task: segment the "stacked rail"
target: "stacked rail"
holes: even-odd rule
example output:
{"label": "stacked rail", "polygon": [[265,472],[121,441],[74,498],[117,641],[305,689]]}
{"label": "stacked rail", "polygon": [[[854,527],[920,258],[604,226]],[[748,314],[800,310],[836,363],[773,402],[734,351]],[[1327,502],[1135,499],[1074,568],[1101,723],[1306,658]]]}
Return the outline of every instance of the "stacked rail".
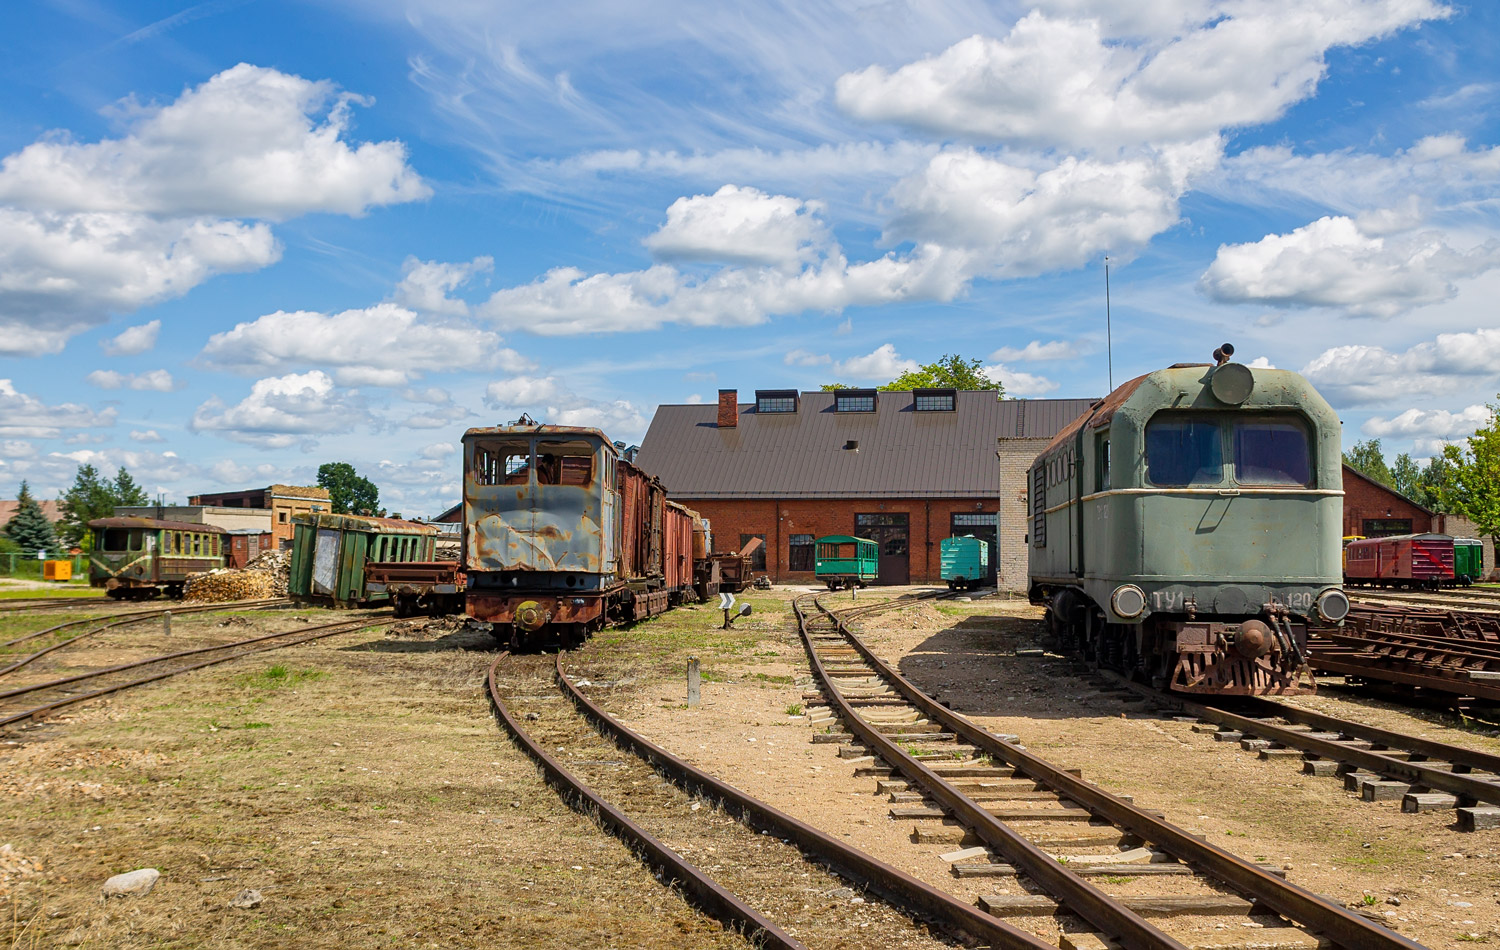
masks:
{"label": "stacked rail", "polygon": [[1316,631],[1309,644],[1310,663],[1317,672],[1342,674],[1353,682],[1381,681],[1449,695],[1500,703],[1500,614],[1361,603],[1353,606],[1342,628]]}
{"label": "stacked rail", "polygon": [[[944,856],[954,860],[985,857],[980,863],[952,865],[959,876],[1015,876],[1040,893],[981,898],[980,904],[993,915],[1022,916],[1073,914],[1095,933],[1069,939],[1073,946],[1122,946],[1130,950],[1182,949],[1186,942],[1155,922],[1163,918],[1269,915],[1275,923],[1256,932],[1256,942],[1280,946],[1315,946],[1324,941],[1347,948],[1414,947],[1419,945],[1360,915],[1282,879],[1277,873],[1238,857],[1029,752],[1012,738],[993,735],[939,704],[874,654],[844,622],[853,615],[892,606],[885,604],[833,614],[811,596],[794,602],[802,639],[828,708],[870,754],[868,772],[888,779],[879,787],[912,806],[891,808],[892,818],[939,823],[955,843],[977,842],[979,846]],[[1178,874],[1201,886],[1196,896],[1116,897],[1104,890],[1110,875]],[[1061,823],[1088,830],[1060,834],[1034,831]],[[1102,846],[1116,850],[1088,856],[1069,849]],[[859,763],[861,748],[853,745],[850,758]]]}

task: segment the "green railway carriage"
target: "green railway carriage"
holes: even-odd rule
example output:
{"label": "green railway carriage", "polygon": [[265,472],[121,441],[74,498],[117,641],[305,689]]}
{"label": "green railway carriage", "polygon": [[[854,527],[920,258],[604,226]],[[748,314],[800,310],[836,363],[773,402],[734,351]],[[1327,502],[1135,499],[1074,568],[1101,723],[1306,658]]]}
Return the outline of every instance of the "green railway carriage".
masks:
{"label": "green railway carriage", "polygon": [[989,541],[970,536],[944,538],[940,544],[940,563],[941,577],[951,589],[969,589],[983,585],[988,577],[989,569]]}
{"label": "green railway carriage", "polygon": [[1481,540],[1473,539],[1454,538],[1454,574],[1457,585],[1468,586],[1483,578],[1483,546]]}
{"label": "green railway carriage", "polygon": [[228,532],[216,526],[136,517],[113,517],[89,521],[92,534],[92,549],[89,560],[89,586],[104,588],[109,596],[118,599],[140,599],[160,596],[181,597],[187,575],[224,567]]}
{"label": "green railway carriage", "polygon": [[815,541],[815,577],[826,584],[831,591],[847,587],[865,587],[878,577],[879,544],[873,540],[846,536],[826,536]]}
{"label": "green railway carriage", "polygon": [[367,590],[365,573],[367,564],[378,562],[431,562],[434,558],[437,529],[431,526],[396,519],[330,514],[298,514],[293,516],[293,538],[288,593],[297,602],[343,607],[380,606],[390,599],[385,592]]}
{"label": "green railway carriage", "polygon": [[1308,623],[1337,624],[1349,611],[1341,583],[1342,480],[1339,419],[1321,395],[1297,373],[1229,362],[1232,346],[1215,352],[1216,364],[1179,364],[1128,381],[1061,431],[1037,459],[1030,472],[1029,588],[1031,601],[1045,606],[1052,633],[1092,660],[1178,691],[1220,694],[1286,694],[1313,691],[1305,655]]}

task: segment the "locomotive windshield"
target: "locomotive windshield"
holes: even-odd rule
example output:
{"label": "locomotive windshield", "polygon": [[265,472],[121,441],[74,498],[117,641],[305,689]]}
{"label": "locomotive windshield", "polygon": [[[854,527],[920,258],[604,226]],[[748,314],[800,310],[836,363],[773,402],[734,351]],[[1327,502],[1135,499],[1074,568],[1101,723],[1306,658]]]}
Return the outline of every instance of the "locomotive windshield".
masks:
{"label": "locomotive windshield", "polygon": [[531,458],[529,439],[509,441],[491,441],[475,443],[473,449],[473,470],[475,483],[482,486],[513,485],[523,485],[528,483]]}
{"label": "locomotive windshield", "polygon": [[145,530],[137,528],[107,528],[102,533],[102,540],[96,543],[96,547],[105,551],[138,551],[145,550]]}
{"label": "locomotive windshield", "polygon": [[590,486],[594,481],[595,444],[586,440],[557,440],[539,439],[536,444],[537,484],[547,485]]}
{"label": "locomotive windshield", "polygon": [[1156,486],[1178,487],[1218,484],[1222,479],[1223,467],[1221,430],[1217,422],[1205,420],[1173,420],[1153,419],[1146,427],[1146,454],[1149,480]]}
{"label": "locomotive windshield", "polygon": [[1215,486],[1225,481],[1225,457],[1231,462],[1230,476],[1234,484],[1250,486],[1310,487],[1314,482],[1309,428],[1299,420],[1287,417],[1249,415],[1241,413],[1218,418],[1190,417],[1184,418],[1159,415],[1147,424],[1145,432],[1147,476],[1151,484],[1161,487]]}

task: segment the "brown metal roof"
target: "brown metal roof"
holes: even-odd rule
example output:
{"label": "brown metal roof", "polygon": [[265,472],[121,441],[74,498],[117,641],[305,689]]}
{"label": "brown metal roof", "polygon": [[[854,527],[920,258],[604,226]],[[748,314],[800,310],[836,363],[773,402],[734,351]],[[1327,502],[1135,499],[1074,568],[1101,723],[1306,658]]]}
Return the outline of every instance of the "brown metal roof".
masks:
{"label": "brown metal roof", "polygon": [[180,531],[202,534],[228,534],[227,530],[219,527],[205,524],[154,519],[142,517],[125,516],[95,519],[87,523],[90,528],[147,528]]}
{"label": "brown metal roof", "polygon": [[676,499],[879,497],[983,497],[999,491],[996,439],[1048,439],[1096,401],[1090,399],[996,400],[992,392],[958,391],[955,411],[916,411],[910,392],[880,392],[876,412],[835,412],[833,392],[802,392],[798,412],[756,413],[754,403],[741,403],[737,427],[717,426],[717,404],[659,406],[636,459],[638,466],[658,477]]}

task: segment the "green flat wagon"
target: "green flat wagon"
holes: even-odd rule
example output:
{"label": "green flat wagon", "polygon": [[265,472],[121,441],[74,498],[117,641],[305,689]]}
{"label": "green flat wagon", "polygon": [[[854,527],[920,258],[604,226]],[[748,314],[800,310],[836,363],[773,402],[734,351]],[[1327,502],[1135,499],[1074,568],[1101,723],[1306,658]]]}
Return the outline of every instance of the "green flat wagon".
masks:
{"label": "green flat wagon", "polygon": [[1483,562],[1483,548],[1481,540],[1454,538],[1454,573],[1456,584],[1468,586],[1482,579],[1484,567]]}
{"label": "green flat wagon", "polygon": [[288,593],[297,603],[342,607],[384,606],[390,599],[385,590],[370,591],[366,583],[366,566],[373,563],[431,562],[434,558],[437,528],[403,520],[323,513],[293,515],[293,540]]}
{"label": "green flat wagon", "polygon": [[969,589],[983,585],[988,577],[989,567],[989,542],[970,535],[949,537],[942,540],[940,546],[941,577],[951,589]]}
{"label": "green flat wagon", "polygon": [[878,576],[879,545],[875,541],[851,536],[826,536],[815,541],[815,577],[833,590],[849,587],[865,587]]}

